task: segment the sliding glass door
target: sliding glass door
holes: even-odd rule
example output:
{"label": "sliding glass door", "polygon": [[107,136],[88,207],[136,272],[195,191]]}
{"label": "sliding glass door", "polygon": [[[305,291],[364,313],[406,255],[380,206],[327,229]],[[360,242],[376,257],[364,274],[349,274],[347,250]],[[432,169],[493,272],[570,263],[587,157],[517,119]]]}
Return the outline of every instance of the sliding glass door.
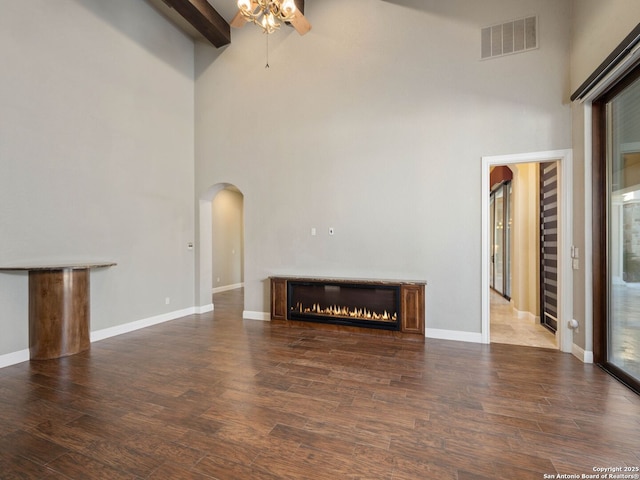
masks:
{"label": "sliding glass door", "polygon": [[511,249],[511,195],[512,191],[511,182],[509,181],[499,185],[491,192],[490,201],[491,243],[492,247],[491,256],[490,280],[492,288],[507,299],[511,297],[511,271],[510,267]]}
{"label": "sliding glass door", "polygon": [[605,277],[603,283],[595,281],[595,285],[600,287],[594,293],[599,296],[594,312],[600,325],[600,355],[596,360],[612,373],[640,392],[640,70],[601,100],[598,107],[600,136],[600,166],[594,171],[596,180],[601,185],[594,190],[601,193],[595,197],[594,210],[603,214],[594,220],[596,227],[602,229],[599,257],[600,267],[595,267],[595,273]]}

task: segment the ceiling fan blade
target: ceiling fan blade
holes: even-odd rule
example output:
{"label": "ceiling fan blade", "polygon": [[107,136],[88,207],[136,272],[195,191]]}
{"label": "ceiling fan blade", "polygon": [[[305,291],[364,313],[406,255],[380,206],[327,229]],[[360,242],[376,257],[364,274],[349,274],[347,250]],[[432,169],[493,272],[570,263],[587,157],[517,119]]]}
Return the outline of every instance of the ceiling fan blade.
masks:
{"label": "ceiling fan blade", "polygon": [[247,23],[247,19],[244,17],[240,11],[238,11],[230,23],[230,26],[236,28],[240,28],[242,27]]}
{"label": "ceiling fan blade", "polygon": [[297,10],[292,18],[289,22],[301,36],[307,33],[311,30],[311,25],[301,12]]}
{"label": "ceiling fan blade", "polygon": [[[236,28],[240,28],[244,26],[248,21],[242,14],[240,10],[239,10],[231,21],[229,26]],[[255,12],[258,6],[258,3],[252,0],[251,3],[251,12]]]}

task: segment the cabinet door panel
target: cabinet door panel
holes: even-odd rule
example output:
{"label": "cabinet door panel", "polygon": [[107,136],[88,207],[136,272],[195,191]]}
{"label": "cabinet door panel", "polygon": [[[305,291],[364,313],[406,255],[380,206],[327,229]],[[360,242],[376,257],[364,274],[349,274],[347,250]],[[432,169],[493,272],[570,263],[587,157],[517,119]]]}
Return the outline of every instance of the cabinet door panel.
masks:
{"label": "cabinet door panel", "polygon": [[404,285],[401,290],[402,312],[402,320],[401,331],[408,333],[419,333],[424,334],[424,319],[425,315],[424,304],[424,287],[417,285]]}
{"label": "cabinet door panel", "polygon": [[271,278],[271,319],[285,320],[287,317],[287,283],[285,279],[275,278]]}

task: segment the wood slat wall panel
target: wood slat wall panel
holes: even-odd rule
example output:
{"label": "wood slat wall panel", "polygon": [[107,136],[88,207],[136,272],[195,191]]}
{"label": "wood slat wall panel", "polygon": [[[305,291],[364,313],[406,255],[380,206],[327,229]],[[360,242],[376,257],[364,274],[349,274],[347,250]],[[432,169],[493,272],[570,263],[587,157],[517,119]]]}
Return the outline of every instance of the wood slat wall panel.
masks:
{"label": "wood slat wall panel", "polygon": [[541,322],[555,332],[557,328],[558,308],[558,291],[557,284],[558,262],[558,171],[557,162],[540,163],[540,260],[541,268],[540,272],[541,306]]}

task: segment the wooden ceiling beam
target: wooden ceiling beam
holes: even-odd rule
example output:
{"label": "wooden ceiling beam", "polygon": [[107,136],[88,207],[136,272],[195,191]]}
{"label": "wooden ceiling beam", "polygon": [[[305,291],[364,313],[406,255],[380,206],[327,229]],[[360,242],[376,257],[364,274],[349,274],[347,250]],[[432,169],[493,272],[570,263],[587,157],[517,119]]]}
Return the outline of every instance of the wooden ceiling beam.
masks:
{"label": "wooden ceiling beam", "polygon": [[217,48],[227,45],[231,42],[230,26],[224,18],[205,0],[163,0],[165,4],[172,8],[178,13],[209,41]]}

